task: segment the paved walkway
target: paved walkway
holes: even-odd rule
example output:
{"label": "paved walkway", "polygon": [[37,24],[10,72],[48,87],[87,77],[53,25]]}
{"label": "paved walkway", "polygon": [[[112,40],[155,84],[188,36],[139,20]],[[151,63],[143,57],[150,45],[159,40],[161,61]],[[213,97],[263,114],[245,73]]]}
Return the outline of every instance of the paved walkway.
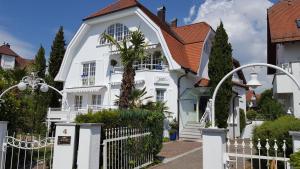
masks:
{"label": "paved walkway", "polygon": [[159,154],[163,159],[162,163],[152,167],[149,168],[152,169],[201,169],[202,167],[202,143],[197,142],[181,141],[177,141],[175,142],[165,143],[162,150]]}

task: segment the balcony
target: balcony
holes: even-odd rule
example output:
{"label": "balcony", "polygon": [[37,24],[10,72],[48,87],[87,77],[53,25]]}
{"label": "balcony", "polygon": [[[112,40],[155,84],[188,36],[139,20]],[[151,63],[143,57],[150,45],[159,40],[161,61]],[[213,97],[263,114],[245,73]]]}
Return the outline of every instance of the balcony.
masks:
{"label": "balcony", "polygon": [[[168,71],[168,65],[158,64],[135,64],[137,65],[133,65],[134,69],[137,71]],[[123,65],[118,67],[114,67],[113,69],[113,73],[123,73],[124,69]]]}
{"label": "balcony", "polygon": [[88,105],[85,107],[80,107],[72,106],[68,109],[58,108],[49,108],[48,111],[47,117],[48,121],[53,121],[57,122],[61,121],[74,121],[77,115],[89,113],[88,112],[94,113],[105,109],[115,109],[119,107],[115,106],[95,105]]}
{"label": "balcony", "polygon": [[[273,87],[274,93],[292,93],[298,89],[292,80],[292,79],[285,74],[281,72],[277,72],[274,77],[273,82]],[[284,63],[277,66],[279,66],[293,75],[296,79],[300,79],[300,62],[291,62],[287,63]]]}

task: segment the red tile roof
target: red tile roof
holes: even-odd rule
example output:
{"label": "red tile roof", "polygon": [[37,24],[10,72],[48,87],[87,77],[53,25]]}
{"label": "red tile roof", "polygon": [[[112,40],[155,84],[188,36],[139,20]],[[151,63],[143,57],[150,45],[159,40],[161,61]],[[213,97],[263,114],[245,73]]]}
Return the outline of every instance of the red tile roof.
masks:
{"label": "red tile roof", "polygon": [[3,46],[0,46],[0,55],[2,54],[10,56],[14,56],[15,57],[16,67],[20,68],[24,68],[29,65],[33,63],[33,60],[27,59],[25,59],[20,56],[12,50],[9,46],[5,45],[1,45]]}
{"label": "red tile roof", "polygon": [[297,27],[296,20],[300,18],[300,0],[281,0],[281,1],[274,5],[270,8],[268,10],[268,21],[271,40],[272,43],[284,42],[293,41],[299,41],[300,39],[300,28]]}
{"label": "red tile roof", "polygon": [[177,63],[183,67],[189,69],[194,72],[198,71],[200,64],[201,55],[203,47],[203,43],[208,33],[212,29],[209,25],[203,22],[189,25],[180,27],[172,27],[168,24],[162,21],[155,15],[140,3],[135,0],[120,0],[115,3],[92,14],[83,20],[93,19],[93,18],[101,16],[115,12],[133,7],[138,7],[154,22],[159,26],[165,39],[172,56]]}
{"label": "red tile roof", "polygon": [[19,55],[15,53],[12,49],[11,50],[9,46],[8,48],[8,46],[4,44],[5,45],[0,46],[0,54],[9,55],[7,56],[12,56],[16,57],[19,56]]}

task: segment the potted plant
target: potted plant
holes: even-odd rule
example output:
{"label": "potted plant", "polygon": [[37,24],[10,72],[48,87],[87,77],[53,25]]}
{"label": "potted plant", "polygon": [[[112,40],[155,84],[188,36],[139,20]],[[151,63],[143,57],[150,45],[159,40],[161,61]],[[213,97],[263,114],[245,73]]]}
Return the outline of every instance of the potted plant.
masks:
{"label": "potted plant", "polygon": [[169,130],[170,140],[173,141],[177,139],[177,135],[178,131],[177,132],[178,128],[178,123],[175,118],[170,124],[170,128],[172,129]]}

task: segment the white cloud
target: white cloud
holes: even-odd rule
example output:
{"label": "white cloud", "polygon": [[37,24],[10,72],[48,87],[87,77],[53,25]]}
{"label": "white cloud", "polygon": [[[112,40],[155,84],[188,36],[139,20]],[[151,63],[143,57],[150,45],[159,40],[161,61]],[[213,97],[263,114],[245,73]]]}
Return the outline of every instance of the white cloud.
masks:
{"label": "white cloud", "polygon": [[192,18],[195,16],[196,12],[196,5],[193,5],[190,10],[189,12],[189,16],[184,18],[184,23],[186,24],[190,22],[192,22]]}
{"label": "white cloud", "polygon": [[[190,22],[197,22],[204,21],[211,25],[215,30],[220,23],[221,19],[228,34],[230,42],[233,48],[233,56],[235,57],[243,64],[258,62],[266,62],[267,56],[267,43],[266,39],[267,35],[267,14],[266,16],[267,9],[273,4],[268,0],[251,0],[251,3],[247,0],[207,0],[202,4],[200,5],[195,17],[196,18]],[[257,71],[261,77],[260,78],[265,88],[271,88],[271,81],[272,77],[266,77],[266,69],[258,69]],[[248,69],[244,70],[246,78],[247,78],[250,71]],[[193,17],[189,15],[188,19]],[[191,10],[195,7],[193,6]]]}
{"label": "white cloud", "polygon": [[30,59],[34,57],[35,55],[35,47],[31,44],[14,36],[12,33],[8,32],[5,28],[0,26],[0,44],[1,46],[3,42],[9,43],[11,46],[11,47],[16,53],[25,58],[29,58]]}

